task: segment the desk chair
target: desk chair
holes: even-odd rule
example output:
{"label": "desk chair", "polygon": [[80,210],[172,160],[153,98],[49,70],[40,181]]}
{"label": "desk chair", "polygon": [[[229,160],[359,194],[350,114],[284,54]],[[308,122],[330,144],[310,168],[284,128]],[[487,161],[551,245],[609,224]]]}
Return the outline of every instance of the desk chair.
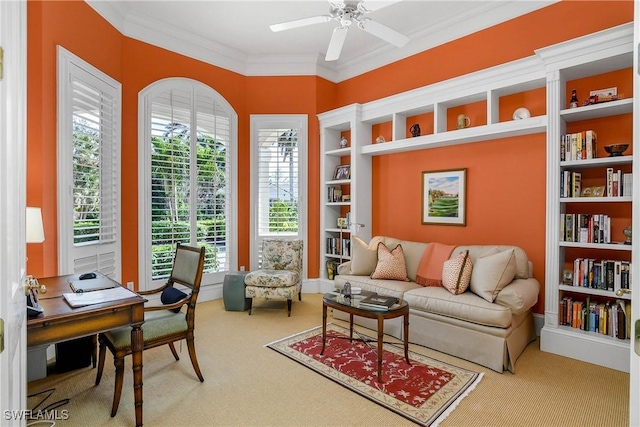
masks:
{"label": "desk chair", "polygon": [[262,246],[262,262],[261,269],[250,272],[245,277],[245,297],[250,298],[249,305],[249,315],[252,314],[253,298],[280,299],[287,300],[288,318],[291,314],[292,299],[297,295],[301,301],[301,289],[303,265],[303,240],[278,240],[264,239]]}
{"label": "desk chair", "polygon": [[[175,302],[159,306],[149,306],[144,308],[145,314],[145,322],[142,326],[143,334],[143,351],[156,347],[168,344],[176,361],[180,359],[175,349],[174,342],[186,339],[189,355],[196,374],[200,381],[204,381],[197,361],[194,342],[194,323],[196,302],[203,272],[205,249],[186,246],[177,243],[171,274],[166,284],[154,290],[137,292],[142,296],[162,293],[162,301],[167,303],[167,296],[176,294],[180,295]],[[99,334],[99,354],[98,369],[95,384],[99,384],[102,376],[107,348],[112,352],[116,371],[114,397],[112,406],[111,417],[116,416],[122,391],[124,368],[124,357],[132,354],[131,343],[131,329],[126,327]],[[190,295],[185,294],[173,287],[176,283],[192,289]],[[187,306],[186,313],[180,309],[185,303]]]}

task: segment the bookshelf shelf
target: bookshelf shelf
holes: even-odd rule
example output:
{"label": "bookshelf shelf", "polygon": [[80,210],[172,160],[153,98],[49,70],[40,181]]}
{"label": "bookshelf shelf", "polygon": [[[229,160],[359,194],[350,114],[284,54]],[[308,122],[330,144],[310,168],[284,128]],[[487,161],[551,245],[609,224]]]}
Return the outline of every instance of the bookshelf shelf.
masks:
{"label": "bookshelf shelf", "polygon": [[621,196],[619,197],[570,197],[560,198],[560,203],[629,203],[633,201],[633,197]]}
{"label": "bookshelf shelf", "polygon": [[632,245],[626,245],[622,242],[618,243],[612,243],[608,244],[598,243],[573,242],[559,241],[557,245],[561,247],[572,248],[595,249],[599,249],[617,251],[623,251],[632,252]]}
{"label": "bookshelf shelf", "polygon": [[604,157],[593,159],[584,160],[562,161],[560,162],[560,166],[564,168],[579,169],[584,168],[603,167],[621,165],[628,164],[632,164],[633,156],[629,155],[625,156],[609,157]]}
{"label": "bookshelf shelf", "polygon": [[[574,191],[580,195],[580,183],[584,189],[585,176],[590,185],[598,183],[606,188],[605,194],[616,193],[615,180],[622,183],[621,192],[628,181],[618,177],[635,169],[633,110],[634,99],[630,98],[574,108],[564,108],[568,103],[570,91],[575,88],[584,95],[593,82],[609,79],[610,86],[624,87],[626,92],[634,83],[630,72],[633,66],[633,24],[627,24],[609,29],[538,51],[541,56],[549,61],[547,85],[547,117],[549,121],[547,132],[547,227],[545,283],[545,323],[541,333],[541,350],[627,372],[630,370],[630,339],[620,339],[616,337],[617,330],[627,336],[631,296],[627,293],[618,294],[614,291],[628,286],[630,291],[635,286],[626,274],[631,271],[631,261],[634,256],[633,246],[618,242],[604,244],[564,241],[565,237],[562,233],[575,233],[580,229],[589,236],[599,231],[605,217],[605,234],[622,237],[622,229],[632,222],[631,213],[636,202],[634,196],[606,197],[561,197],[562,191]],[[605,281],[613,291],[563,284],[566,270],[572,277],[595,282]],[[607,324],[607,331],[613,336],[580,329],[590,323],[593,315],[604,315],[611,319]],[[607,157],[602,146],[621,141],[631,142],[626,156]],[[588,151],[582,145],[582,154],[587,153],[595,158],[580,160],[563,160],[569,152],[566,142],[571,134],[571,149],[580,153],[581,134]],[[630,125],[616,128],[617,141],[611,141],[612,123],[628,123]],[[595,153],[588,152],[594,134],[598,135]],[[607,183],[610,168],[619,170],[618,175]],[[575,317],[564,317],[567,306],[574,310]],[[573,229],[561,227],[562,221],[569,217],[565,226],[573,225]],[[600,223],[591,220],[600,216]]]}
{"label": "bookshelf shelf", "polygon": [[572,286],[568,285],[560,284],[559,289],[563,291],[585,294],[592,295],[629,300],[632,298],[628,295],[630,294],[625,294],[618,296],[612,291],[580,287],[581,286]]}
{"label": "bookshelf shelf", "polygon": [[584,339],[590,340],[605,344],[608,346],[613,346],[617,347],[622,350],[628,350],[630,343],[629,339],[624,340],[613,337],[595,332],[590,331],[586,331],[565,326],[559,326],[559,329],[569,334],[574,334],[579,336]]}

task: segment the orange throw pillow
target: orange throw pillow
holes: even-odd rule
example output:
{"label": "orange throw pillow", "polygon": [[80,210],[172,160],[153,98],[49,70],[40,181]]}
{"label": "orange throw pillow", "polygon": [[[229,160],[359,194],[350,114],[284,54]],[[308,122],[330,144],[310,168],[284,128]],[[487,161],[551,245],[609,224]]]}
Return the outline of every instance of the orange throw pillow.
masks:
{"label": "orange throw pillow", "polygon": [[456,246],[439,243],[430,243],[424,251],[416,275],[416,283],[417,283],[423,286],[442,286],[442,273],[444,262],[448,259]]}
{"label": "orange throw pillow", "polygon": [[371,275],[371,279],[383,279],[394,280],[409,281],[407,274],[403,250],[401,245],[397,245],[391,252],[382,242],[378,242],[378,261],[375,270]]}

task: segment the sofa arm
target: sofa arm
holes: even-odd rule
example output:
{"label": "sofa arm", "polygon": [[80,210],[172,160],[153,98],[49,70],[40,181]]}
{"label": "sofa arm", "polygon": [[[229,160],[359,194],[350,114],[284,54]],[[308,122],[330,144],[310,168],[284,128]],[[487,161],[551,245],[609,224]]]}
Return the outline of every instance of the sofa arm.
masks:
{"label": "sofa arm", "polygon": [[508,285],[499,292],[494,302],[499,305],[507,307],[511,309],[512,313],[517,315],[525,312],[529,310],[537,303],[540,290],[540,285],[538,281],[532,277],[528,279],[515,279]]}
{"label": "sofa arm", "polygon": [[351,274],[351,261],[347,261],[339,265],[337,270],[337,274],[340,275],[347,275]]}

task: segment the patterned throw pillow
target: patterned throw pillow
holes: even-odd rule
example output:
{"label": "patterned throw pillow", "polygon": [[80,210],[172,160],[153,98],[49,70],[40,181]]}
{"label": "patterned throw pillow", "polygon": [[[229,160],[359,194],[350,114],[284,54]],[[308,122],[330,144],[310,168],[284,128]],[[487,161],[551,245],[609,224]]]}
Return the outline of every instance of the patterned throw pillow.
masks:
{"label": "patterned throw pillow", "polygon": [[459,254],[455,257],[444,262],[442,276],[443,287],[453,294],[458,295],[464,293],[467,289],[470,283],[472,271],[472,263],[467,250]]}
{"label": "patterned throw pillow", "polygon": [[378,261],[375,269],[370,277],[373,279],[383,279],[394,280],[409,281],[407,274],[403,250],[401,245],[399,244],[390,252],[383,242],[378,242]]}

